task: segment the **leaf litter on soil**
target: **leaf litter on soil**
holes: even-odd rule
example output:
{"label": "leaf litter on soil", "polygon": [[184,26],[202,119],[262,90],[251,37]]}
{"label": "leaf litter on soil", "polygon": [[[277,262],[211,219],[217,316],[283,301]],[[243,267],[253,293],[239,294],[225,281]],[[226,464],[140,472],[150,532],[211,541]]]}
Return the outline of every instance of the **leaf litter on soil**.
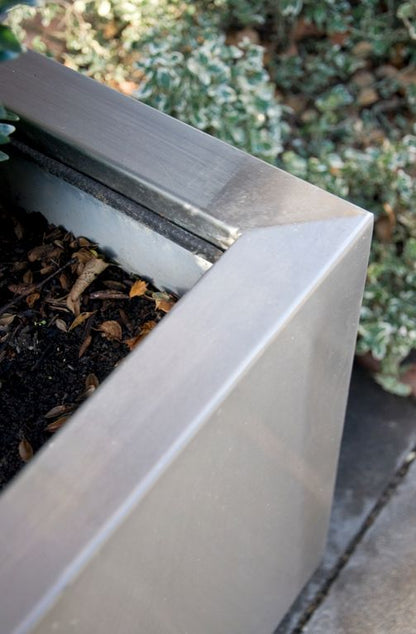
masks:
{"label": "leaf litter on soil", "polygon": [[172,295],[157,290],[146,281],[128,273],[105,256],[96,245],[83,236],[77,238],[63,228],[50,225],[40,213],[29,214],[19,211],[7,212],[0,207],[1,234],[0,239],[0,434],[2,450],[0,456],[0,488],[4,486],[52,435],[63,426],[84,400],[90,396],[118,363],[147,336],[176,301]]}

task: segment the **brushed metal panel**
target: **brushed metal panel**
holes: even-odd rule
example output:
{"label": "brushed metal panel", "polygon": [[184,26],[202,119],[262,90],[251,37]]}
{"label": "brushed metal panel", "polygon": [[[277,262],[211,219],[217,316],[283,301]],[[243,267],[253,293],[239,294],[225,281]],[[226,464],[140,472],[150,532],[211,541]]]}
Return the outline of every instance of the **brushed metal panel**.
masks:
{"label": "brushed metal panel", "polygon": [[0,498],[0,609],[3,633],[94,632],[129,634],[139,628],[147,634],[198,632],[205,634],[268,634],[318,563],[325,537],[371,231],[371,217],[362,210],[40,56],[30,53],[0,67],[0,89],[6,105],[24,117],[19,133],[50,156],[84,173],[196,236],[228,250],[74,416],[69,425],[24,470]]}
{"label": "brushed metal panel", "polygon": [[[23,472],[0,499],[0,608],[4,632],[116,632],[237,634],[270,633],[316,565],[323,549],[333,484],[371,228],[369,215],[249,231],[232,246],[135,352],[111,376],[54,441]],[[32,507],[33,491],[43,491],[36,505]]]}
{"label": "brushed metal panel", "polygon": [[0,94],[5,105],[19,114],[22,119],[17,135],[25,131],[31,143],[44,151],[194,233],[226,249],[246,230],[255,227],[354,215],[359,212],[358,208],[305,182],[130,98],[126,97],[47,58],[29,52],[14,60],[0,65]]}

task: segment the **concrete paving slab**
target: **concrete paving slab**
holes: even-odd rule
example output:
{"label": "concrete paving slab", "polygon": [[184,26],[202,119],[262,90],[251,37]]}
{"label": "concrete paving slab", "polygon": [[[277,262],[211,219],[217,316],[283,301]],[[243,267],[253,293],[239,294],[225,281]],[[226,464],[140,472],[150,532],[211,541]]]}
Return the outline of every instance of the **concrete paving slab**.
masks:
{"label": "concrete paving slab", "polygon": [[[275,634],[291,634],[300,631],[300,626],[315,608],[316,598],[328,584],[342,561],[343,555],[362,528],[367,518],[409,453],[416,444],[416,405],[409,399],[399,398],[384,392],[362,368],[356,366],[353,372],[340,457],[338,474],[326,552],[322,564],[305,588],[283,621],[277,629]],[[329,630],[325,634],[333,634]]]}
{"label": "concrete paving slab", "polygon": [[413,464],[390,501],[384,508],[355,551],[333,585],[326,599],[318,609],[305,629],[310,634],[415,634],[416,630],[416,464]]}

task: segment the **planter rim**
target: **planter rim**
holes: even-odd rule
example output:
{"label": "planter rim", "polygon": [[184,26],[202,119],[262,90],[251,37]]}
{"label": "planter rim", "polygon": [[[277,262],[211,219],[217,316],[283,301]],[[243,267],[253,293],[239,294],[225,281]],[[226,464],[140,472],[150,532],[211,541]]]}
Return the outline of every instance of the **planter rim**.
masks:
{"label": "planter rim", "polygon": [[18,134],[24,130],[32,146],[106,185],[217,246],[226,249],[244,232],[253,228],[355,215],[364,212],[354,205],[346,202],[204,133],[38,54],[29,51],[18,58],[0,65],[0,94],[5,105],[21,117]]}

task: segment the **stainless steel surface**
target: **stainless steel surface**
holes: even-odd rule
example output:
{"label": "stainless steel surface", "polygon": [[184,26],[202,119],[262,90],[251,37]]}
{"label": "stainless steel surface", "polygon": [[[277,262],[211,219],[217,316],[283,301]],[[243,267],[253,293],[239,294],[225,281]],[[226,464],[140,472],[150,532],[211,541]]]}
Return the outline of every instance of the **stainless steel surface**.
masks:
{"label": "stainless steel surface", "polygon": [[31,158],[9,147],[11,159],[3,165],[0,171],[0,189],[6,190],[10,202],[30,211],[40,211],[54,224],[64,226],[76,235],[86,236],[95,241],[124,268],[139,275],[146,271],[146,279],[151,281],[159,288],[167,289],[179,296],[190,289],[211,266],[213,258],[217,259],[222,252],[218,249],[176,227],[161,227],[160,222],[151,224],[147,213],[121,196],[116,196],[101,185],[97,188],[89,179],[81,178],[72,169],[70,176],[67,169],[54,162],[54,173],[50,173],[50,164],[42,165],[42,159]]}
{"label": "stainless steel surface", "polygon": [[368,217],[359,217],[254,231],[237,242],[178,305],[141,348],[137,349],[60,435],[4,494],[0,504],[0,608],[4,632],[28,632],[39,618],[38,632],[70,631],[74,623],[78,632],[133,632],[136,622],[145,633],[197,631],[206,634],[269,634],[319,561],[324,543],[342,424],[369,234]]}
{"label": "stainless steel surface", "polygon": [[29,52],[17,59],[0,65],[0,95],[4,104],[19,114],[25,122],[30,124],[29,137],[40,149],[118,191],[215,244],[225,248],[246,230],[255,227],[331,218],[335,215],[355,215],[357,208],[331,195],[322,196],[321,190],[159,112],[70,70],[51,60]]}
{"label": "stainless steel surface", "polygon": [[0,498],[0,609],[2,634],[64,632],[116,634],[264,634],[271,633],[319,561],[324,546],[371,233],[371,216],[355,207],[115,93],[30,54],[0,72],[7,105],[14,107],[37,127],[37,148],[42,144],[42,127],[51,137],[43,144],[51,155],[79,169],[85,157],[85,172],[206,238],[224,246],[242,234],[143,343],[120,366],[45,450],[30,463]]}

